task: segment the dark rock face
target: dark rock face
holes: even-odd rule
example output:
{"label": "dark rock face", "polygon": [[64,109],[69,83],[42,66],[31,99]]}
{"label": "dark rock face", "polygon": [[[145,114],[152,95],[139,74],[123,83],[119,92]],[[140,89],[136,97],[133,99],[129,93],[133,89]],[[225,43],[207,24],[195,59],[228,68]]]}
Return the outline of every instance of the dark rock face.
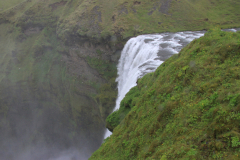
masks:
{"label": "dark rock face", "polygon": [[170,7],[172,0],[163,0],[161,1],[156,3],[148,13],[148,15],[152,15],[155,10],[158,9],[159,12],[164,14],[168,14],[168,11]]}
{"label": "dark rock face", "polygon": [[128,9],[124,6],[128,3],[123,3],[125,4],[121,5],[119,10],[118,11],[118,15],[124,14],[122,13],[128,14]]}
{"label": "dark rock face", "polygon": [[170,5],[172,1],[173,0],[167,0],[163,1],[159,9],[159,13],[160,12],[164,14],[168,14],[168,11],[170,7]]}
{"label": "dark rock face", "polygon": [[24,31],[24,33],[28,36],[32,34],[36,34],[40,32],[41,29],[38,27],[34,27],[36,28],[29,28]]}
{"label": "dark rock face", "polygon": [[[103,113],[100,104],[96,101],[94,97],[99,91],[97,87],[109,82],[96,69],[89,65],[88,59],[95,58],[104,59],[108,61],[110,50],[105,49],[105,45],[100,44],[95,46],[89,41],[79,45],[76,43],[71,46],[61,45],[62,49],[56,50],[61,46],[55,46],[52,42],[48,43],[49,47],[42,43],[46,41],[48,36],[44,36],[42,42],[38,42],[38,39],[33,39],[33,46],[37,43],[38,47],[32,47],[27,42],[29,38],[38,35],[37,37],[43,34],[44,30],[35,32],[31,31],[31,34],[27,34],[26,40],[22,42],[12,39],[14,43],[25,44],[34,50],[34,52],[23,52],[21,48],[14,48],[10,55],[11,62],[5,61],[0,64],[3,66],[7,65],[7,68],[1,70],[1,74],[5,76],[0,83],[0,104],[1,112],[0,141],[1,155],[8,159],[13,153],[8,150],[21,153],[23,146],[32,147],[40,146],[43,148],[48,148],[49,152],[53,152],[52,149],[63,150],[74,147],[77,148],[85,147],[88,153],[87,157],[101,145],[103,136],[105,129],[104,114],[109,114],[110,111]],[[27,55],[33,58],[29,63],[25,61]],[[96,53],[97,48],[103,52],[101,56]],[[57,36],[52,33],[49,37]],[[3,145],[8,142],[8,146]],[[57,41],[53,43],[62,43]],[[16,69],[18,73],[14,73]]]}
{"label": "dark rock face", "polygon": [[52,9],[52,11],[56,10],[59,6],[63,6],[68,2],[66,1],[60,1],[62,2],[57,2],[49,5],[49,7],[53,8]]}

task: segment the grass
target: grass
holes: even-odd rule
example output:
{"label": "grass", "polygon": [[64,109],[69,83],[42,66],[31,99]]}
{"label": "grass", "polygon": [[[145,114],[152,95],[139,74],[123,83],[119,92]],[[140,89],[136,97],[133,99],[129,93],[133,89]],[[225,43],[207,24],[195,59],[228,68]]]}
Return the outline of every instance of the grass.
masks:
{"label": "grass", "polygon": [[[239,140],[240,136],[240,128],[239,124],[240,116],[239,70],[240,60],[240,33],[224,32],[217,28],[210,30],[202,37],[192,42],[182,50],[178,55],[174,55],[168,59],[153,73],[148,74],[138,81],[138,85],[130,90],[121,103],[120,109],[109,116],[107,120],[122,112],[126,115],[124,119],[120,121],[108,121],[113,127],[113,133],[91,157],[90,159],[152,159],[194,159],[198,160],[205,159],[239,159],[240,144]],[[127,108],[131,108],[127,115],[124,111]]]}
{"label": "grass", "polygon": [[[240,2],[236,0],[228,1],[221,1],[215,0],[211,1],[205,0],[198,1],[192,0],[172,1],[162,12],[161,7],[165,1],[155,1],[157,0],[150,1],[142,0],[137,3],[133,0],[127,2],[122,0],[114,1],[114,2],[106,0],[98,1],[94,0],[88,1],[79,1],[75,0],[68,3],[65,8],[64,16],[62,16],[61,23],[58,28],[58,33],[63,40],[66,39],[65,35],[75,31],[81,36],[86,36],[90,38],[94,41],[100,42],[103,38],[109,42],[112,45],[119,43],[119,41],[126,41],[131,37],[136,35],[149,33],[172,32],[191,30],[201,30],[210,28],[217,25],[223,28],[240,27],[238,8]],[[117,35],[117,41],[113,43],[108,38],[113,35]],[[73,4],[78,7],[73,8]]]}
{"label": "grass", "polygon": [[[130,37],[142,34],[183,31],[190,30],[199,30],[208,29],[214,26],[218,26],[222,28],[231,28],[240,26],[239,19],[238,7],[240,3],[238,0],[225,1],[211,0],[213,1],[203,0],[198,1],[192,0],[171,1],[168,5],[165,1],[159,1],[155,0],[151,1],[142,0],[137,2],[133,0],[128,1],[120,0],[116,1],[102,0],[74,0],[63,3],[59,0],[52,0],[44,3],[38,0],[26,1],[16,6],[14,6],[18,1],[10,0],[12,1],[1,2],[2,4],[12,6],[13,8],[1,13],[6,19],[19,25],[24,28],[27,25],[40,26],[49,25],[51,20],[51,25],[57,25],[57,31],[58,37],[64,41],[68,41],[71,35],[77,35],[81,37],[86,37],[94,42],[99,42],[104,41],[112,46],[113,46],[121,42],[126,42]],[[111,41],[112,36],[117,36],[117,41]],[[55,6],[54,10],[51,6]]]}
{"label": "grass", "polygon": [[116,66],[107,61],[105,61],[99,58],[93,58],[87,57],[87,61],[90,66],[98,71],[106,80],[110,79],[114,77],[116,77],[117,69],[116,71]]}
{"label": "grass", "polygon": [[0,4],[0,12],[2,12],[8,9],[17,5],[22,2],[27,1],[25,0],[10,0],[6,1],[1,1]]}
{"label": "grass", "polygon": [[[88,81],[84,75],[80,77],[70,72],[69,67],[63,60],[63,56],[68,56],[69,49],[73,46],[80,46],[87,40],[94,46],[99,45],[103,48],[111,48],[112,52],[122,49],[119,44],[124,44],[130,37],[148,33],[172,32],[190,30],[198,30],[207,29],[213,26],[224,28],[240,27],[238,0],[225,1],[213,0],[203,0],[199,1],[191,0],[172,1],[167,8],[162,10],[163,1],[132,0],[128,1],[120,0],[115,1],[103,0],[73,0],[69,1],[55,0],[44,1],[40,0],[9,0],[0,2],[0,51],[1,56],[0,63],[0,80],[1,114],[6,116],[8,112],[14,110],[14,105],[22,99],[26,105],[33,103],[32,96],[42,106],[46,106],[44,111],[40,109],[39,113],[46,112],[55,106],[56,111],[66,115],[62,122],[69,126],[69,134],[72,140],[79,134],[90,131],[95,134],[90,138],[101,140],[100,135],[94,130],[101,130],[103,122],[100,115],[104,120],[113,108],[116,96],[116,84],[114,80],[116,73],[116,67],[110,62],[101,59],[101,50],[92,51],[97,55],[83,57],[90,67],[109,83],[104,84],[94,81]],[[209,105],[215,104],[215,100],[203,100],[195,95],[207,96],[212,95],[211,91],[205,92],[210,88],[216,87],[223,75],[221,70],[226,70],[224,85],[226,88],[228,97],[226,101],[234,108],[237,102],[238,95],[229,90],[240,82],[227,78],[237,74],[237,66],[230,68],[226,65],[233,65],[232,59],[224,61],[225,66],[219,66],[227,57],[224,53],[211,56],[203,57],[205,61],[197,62],[193,60],[184,64],[184,60],[178,66],[173,66],[166,69],[170,74],[170,71],[179,70],[174,79],[169,74],[161,75],[169,82],[158,88],[150,88],[155,80],[147,82],[142,78],[143,87],[139,91],[135,90],[129,93],[129,98],[124,100],[122,104],[124,114],[117,114],[121,116],[117,121],[110,119],[123,128],[125,120],[121,121],[123,117],[135,118],[128,115],[134,111],[139,112],[139,122],[144,126],[153,128],[151,132],[155,133],[154,127],[164,128],[167,124],[161,123],[161,125],[153,123],[145,125],[141,121],[149,117],[154,123],[156,119],[161,120],[161,116],[150,117],[144,113],[153,113],[155,110],[146,110],[140,111],[136,106],[142,104],[149,107],[155,105],[157,109],[163,111],[163,122],[173,117],[167,114],[173,109],[175,114],[182,113],[182,117],[187,121],[180,125],[194,125],[198,119],[192,109],[178,110],[174,107],[180,100],[180,95],[172,95],[172,90],[191,97],[191,101],[186,104],[193,105],[194,101],[202,101],[206,106],[200,109],[209,110]],[[152,141],[152,137],[139,134],[145,130],[141,127],[136,128],[130,123],[131,128],[135,128],[137,132],[127,133],[117,137],[116,144],[123,142],[123,147],[133,146],[132,150],[127,150],[125,154],[119,151],[119,157],[126,155],[133,157],[170,157],[175,154],[169,153],[175,149],[165,148],[167,154],[163,156],[163,151],[157,151],[156,146],[162,142],[167,144],[174,143],[168,140],[157,139]],[[222,53],[234,51],[234,45],[239,43],[234,33],[231,38],[229,33],[217,33],[213,32],[200,44],[192,44],[180,54],[188,53],[193,59],[210,52]],[[180,133],[188,131],[186,127],[180,130],[177,123],[172,126],[168,124],[168,130],[163,134],[169,134],[172,130]],[[205,83],[201,81],[201,86],[197,82],[203,79],[214,78],[216,75],[207,75],[214,68],[220,79],[213,79]],[[180,157],[186,152],[189,156],[196,152],[183,145],[182,149],[178,151]],[[122,138],[127,138],[129,133],[137,143],[137,145],[126,140],[117,142]],[[188,86],[198,70],[202,72],[192,85]],[[216,112],[214,108],[202,118],[207,119],[211,114]],[[28,35],[24,33],[36,28],[38,32]],[[193,66],[207,66],[203,72],[202,68],[190,67],[189,63]],[[235,147],[238,145],[236,136],[232,140]],[[223,49],[219,43],[214,48],[215,41],[222,41]],[[184,118],[185,110],[193,116]],[[229,41],[230,48],[226,48],[225,40]],[[177,63],[183,56],[175,57]],[[211,63],[215,63],[221,68],[215,68]],[[163,71],[155,71],[155,77]],[[220,148],[224,143],[216,142]],[[186,71],[192,74],[184,76]],[[20,99],[18,93],[23,90]],[[95,110],[91,110],[92,106],[97,106]],[[222,34],[223,40],[217,38]],[[88,130],[86,129],[88,125],[92,127]],[[145,101],[143,97],[151,99]],[[160,88],[167,92],[161,92]],[[25,115],[22,111],[19,115]],[[153,142],[149,151],[149,145]],[[173,88],[172,83],[176,84]],[[83,114],[86,119],[82,118]],[[139,144],[142,150],[140,151]]]}

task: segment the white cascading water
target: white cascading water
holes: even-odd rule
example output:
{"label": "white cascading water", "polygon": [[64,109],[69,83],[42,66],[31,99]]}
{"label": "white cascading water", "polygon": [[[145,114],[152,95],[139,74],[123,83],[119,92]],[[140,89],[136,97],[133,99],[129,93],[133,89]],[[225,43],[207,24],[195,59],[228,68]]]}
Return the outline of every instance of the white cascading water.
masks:
{"label": "white cascading water", "polygon": [[[170,57],[174,54],[178,54],[181,49],[193,40],[200,37],[204,35],[205,31],[186,31],[188,32],[167,33],[147,35],[142,35],[132,38],[127,42],[122,51],[118,66],[117,65],[118,72],[118,76],[116,80],[118,83],[118,97],[116,101],[116,105],[113,111],[119,110],[120,103],[127,93],[131,88],[137,85],[137,79],[142,77],[146,74],[155,71],[166,59]],[[108,137],[112,134],[107,128],[105,134],[104,139]],[[226,29],[223,31],[231,31],[235,32],[240,29],[240,28],[236,29]]]}

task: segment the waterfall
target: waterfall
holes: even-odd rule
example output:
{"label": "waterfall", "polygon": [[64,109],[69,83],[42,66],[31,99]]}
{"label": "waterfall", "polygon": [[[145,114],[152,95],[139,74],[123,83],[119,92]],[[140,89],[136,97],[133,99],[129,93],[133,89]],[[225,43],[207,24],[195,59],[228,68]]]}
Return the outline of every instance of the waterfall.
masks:
{"label": "waterfall", "polygon": [[[118,76],[116,80],[118,83],[118,96],[116,101],[116,105],[114,111],[119,110],[121,100],[125,97],[126,93],[133,87],[137,85],[137,79],[142,77],[146,74],[155,71],[166,59],[170,57],[174,54],[178,54],[181,49],[193,40],[202,36],[205,34],[205,31],[185,31],[187,32],[167,33],[146,35],[142,35],[132,38],[127,42],[122,51],[120,59],[117,67],[118,71]],[[105,134],[104,139],[113,134],[107,129]],[[223,31],[231,31],[235,32],[240,29],[240,28],[236,29],[226,29]]]}

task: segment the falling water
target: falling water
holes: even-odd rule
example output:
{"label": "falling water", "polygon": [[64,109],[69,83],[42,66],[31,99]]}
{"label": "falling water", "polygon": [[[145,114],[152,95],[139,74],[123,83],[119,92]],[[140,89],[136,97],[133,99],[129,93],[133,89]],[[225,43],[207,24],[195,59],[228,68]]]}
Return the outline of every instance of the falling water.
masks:
{"label": "falling water", "polygon": [[[137,85],[137,79],[141,78],[146,74],[155,71],[163,62],[174,54],[178,54],[181,49],[193,40],[202,36],[205,34],[205,31],[186,31],[188,32],[167,33],[148,35],[142,35],[132,38],[127,42],[122,51],[118,66],[117,65],[118,72],[118,76],[116,80],[118,83],[118,96],[114,110],[115,111],[119,109],[121,100],[125,97],[126,93],[133,87]],[[109,130],[106,130],[105,137],[106,138],[112,134]],[[235,32],[240,29],[240,28],[236,29],[226,29],[223,31],[231,31]]]}

